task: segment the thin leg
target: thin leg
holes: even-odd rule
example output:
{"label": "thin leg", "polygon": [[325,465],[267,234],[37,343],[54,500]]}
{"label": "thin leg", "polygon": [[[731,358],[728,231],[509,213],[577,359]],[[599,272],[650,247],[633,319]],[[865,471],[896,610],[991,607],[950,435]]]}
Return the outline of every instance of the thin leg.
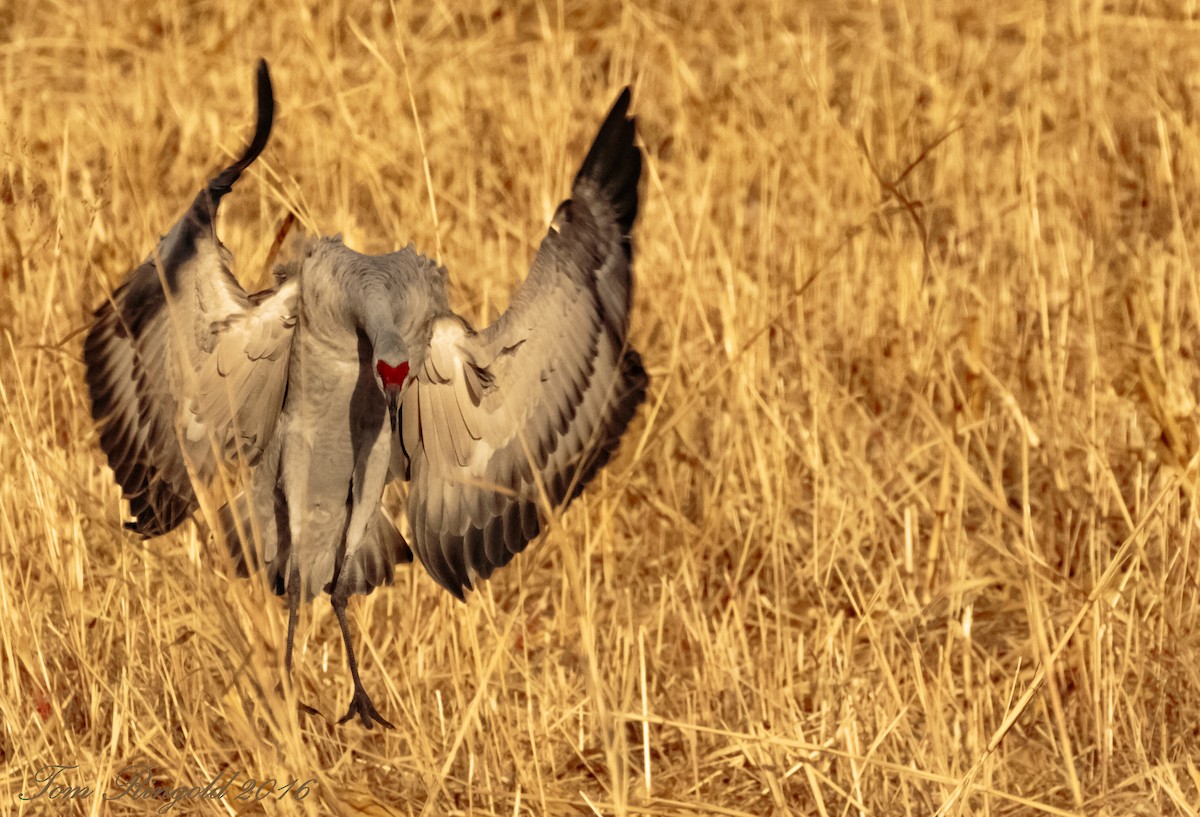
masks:
{"label": "thin leg", "polygon": [[349,667],[352,675],[355,691],[347,713],[337,723],[343,724],[357,714],[367,729],[373,728],[372,719],[388,729],[395,729],[392,724],[380,716],[370,699],[360,680],[357,663],[353,649],[350,631],[346,615],[347,599],[334,596],[331,601],[343,635]]}
{"label": "thin leg", "polygon": [[[300,583],[297,575],[295,582],[291,582],[288,592],[289,614],[285,658],[285,674],[290,681],[292,673],[294,637],[299,615],[299,602],[300,598],[299,587]],[[318,710],[302,702],[298,702],[298,709],[302,714],[313,715],[321,715]]]}
{"label": "thin leg", "polygon": [[297,580],[288,591],[289,613],[285,657],[285,674],[290,677],[292,672],[293,649],[295,632],[299,614],[299,583]]}

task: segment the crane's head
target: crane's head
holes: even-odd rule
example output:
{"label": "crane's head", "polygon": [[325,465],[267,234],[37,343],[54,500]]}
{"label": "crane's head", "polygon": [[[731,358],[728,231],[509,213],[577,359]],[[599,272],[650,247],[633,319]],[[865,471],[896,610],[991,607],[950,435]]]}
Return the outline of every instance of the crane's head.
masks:
{"label": "crane's head", "polygon": [[397,334],[387,333],[374,343],[374,366],[376,381],[387,403],[389,418],[395,431],[401,398],[411,380],[409,358],[404,345]]}
{"label": "crane's head", "polygon": [[407,361],[402,361],[394,365],[381,358],[376,360],[376,371],[380,382],[381,388],[385,390],[402,388],[407,382],[409,371],[409,365]]}
{"label": "crane's head", "polygon": [[383,358],[377,357],[375,365],[377,381],[386,400],[392,432],[396,432],[399,408],[402,396],[409,379],[409,365],[407,361],[399,361],[393,365]]}

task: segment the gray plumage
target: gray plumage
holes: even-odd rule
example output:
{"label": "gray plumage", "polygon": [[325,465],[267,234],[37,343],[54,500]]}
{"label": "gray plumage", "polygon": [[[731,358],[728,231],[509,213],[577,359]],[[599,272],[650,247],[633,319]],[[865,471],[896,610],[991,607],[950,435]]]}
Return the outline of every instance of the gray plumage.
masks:
{"label": "gray plumage", "polygon": [[[645,393],[647,380],[638,355],[627,344],[631,291],[631,240],[641,163],[625,90],[611,110],[538,252],[529,275],[497,322],[478,332],[448,307],[445,271],[410,247],[381,257],[362,255],[335,238],[314,241],[265,292],[246,294],[230,272],[231,258],[213,229],[219,201],[267,144],[274,103],[266,64],[259,64],[257,132],[241,158],[209,182],[156,249],[98,309],[84,348],[89,391],[102,447],[130,505],[129,529],[148,537],[166,533],[200,507],[223,533],[242,569],[248,555],[290,599],[287,663],[289,670],[298,603],[328,592],[342,627],[356,692],[348,714],[384,724],[359,682],[345,611],[347,598],[392,581],[394,565],[417,557],[433,577],[457,597],[506,563],[542,530],[545,511],[571,501],[609,458]],[[379,505],[383,488],[392,477],[410,480],[407,508],[413,551]]]}

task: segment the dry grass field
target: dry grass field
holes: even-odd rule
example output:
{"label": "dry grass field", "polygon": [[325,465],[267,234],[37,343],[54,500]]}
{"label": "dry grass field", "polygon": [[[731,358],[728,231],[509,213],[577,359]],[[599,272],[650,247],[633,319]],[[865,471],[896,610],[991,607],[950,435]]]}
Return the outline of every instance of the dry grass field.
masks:
{"label": "dry grass field", "polygon": [[[168,800],[22,799],[44,763],[70,765],[61,782],[111,793],[123,767],[148,763],[162,787],[192,786],[241,772],[224,799],[178,802],[167,814],[512,815],[1147,815],[1200,813],[1200,279],[1200,9],[1185,0],[782,2],[546,3],[124,3],[15,1],[0,9],[0,814],[146,814],[171,806]],[[634,337],[653,380],[650,395],[613,463],[539,543],[460,605],[418,568],[401,567],[395,586],[354,602],[367,686],[395,732],[301,716],[274,691],[282,672],[286,606],[259,581],[239,581],[198,525],[143,543],[122,532],[119,493],[99,451],[83,383],[81,335],[92,309],[151,248],[211,173],[244,145],[253,124],[253,68],[259,55],[271,63],[279,109],[272,143],[224,206],[221,233],[247,286],[266,282],[271,244],[289,212],[306,234],[335,234],[367,253],[414,243],[449,267],[455,307],[480,324],[503,310],[603,115],[623,84],[631,84],[646,161],[636,242]],[[337,624],[325,599],[304,611],[298,636],[297,694],[334,719],[351,693]],[[312,781],[304,800],[235,801],[246,778]]]}

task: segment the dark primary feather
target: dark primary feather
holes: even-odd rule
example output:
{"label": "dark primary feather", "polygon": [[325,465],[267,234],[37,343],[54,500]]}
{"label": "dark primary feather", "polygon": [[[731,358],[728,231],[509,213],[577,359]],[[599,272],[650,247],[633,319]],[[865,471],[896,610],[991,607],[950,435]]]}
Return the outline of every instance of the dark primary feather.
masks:
{"label": "dark primary feather", "polygon": [[257,107],[256,129],[252,139],[240,158],[215,176],[207,186],[214,208],[222,196],[230,192],[234,183],[240,178],[241,173],[257,159],[268,143],[274,117],[274,98],[268,69],[265,60],[259,59],[256,75]]}
{"label": "dark primary feather", "polygon": [[637,187],[640,176],[642,160],[641,152],[634,147],[636,117],[627,117],[631,93],[627,86],[619,96],[596,137],[575,178],[573,188],[585,180],[597,183],[603,196],[611,205],[624,236],[629,237],[638,211]]}
{"label": "dark primary feather", "polygon": [[161,535],[180,525],[198,506],[172,427],[177,404],[167,390],[162,350],[148,349],[140,342],[149,324],[163,325],[163,311],[148,298],[139,303],[127,294],[148,290],[145,279],[152,279],[161,294],[157,272],[150,261],[135,269],[131,279],[95,311],[96,321],[83,346],[87,381],[94,419],[98,422],[100,442],[134,518],[124,526],[146,537]]}

